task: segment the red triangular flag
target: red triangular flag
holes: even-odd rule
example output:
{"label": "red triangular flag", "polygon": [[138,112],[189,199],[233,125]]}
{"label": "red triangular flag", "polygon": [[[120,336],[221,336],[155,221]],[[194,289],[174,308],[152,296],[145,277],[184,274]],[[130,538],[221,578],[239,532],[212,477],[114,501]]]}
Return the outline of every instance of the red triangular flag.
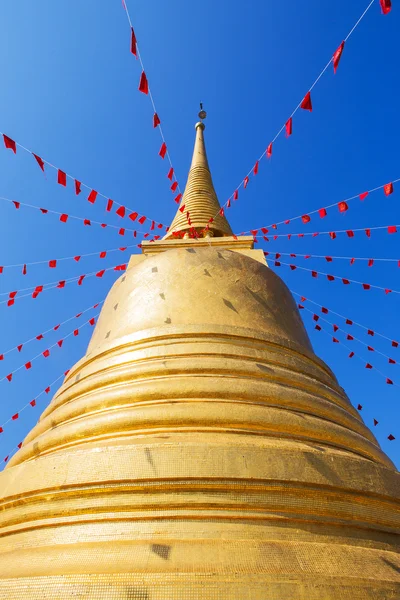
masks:
{"label": "red triangular flag", "polygon": [[63,185],[65,188],[66,184],[66,173],[58,169],[58,184]]}
{"label": "red triangular flag", "polygon": [[368,196],[368,192],[363,192],[365,193],[361,193],[359,196],[360,200],[362,201]]}
{"label": "red triangular flag", "polygon": [[286,137],[290,137],[288,136],[292,135],[292,117],[290,117],[286,123],[285,126],[286,133]]}
{"label": "red triangular flag", "polygon": [[172,181],[174,173],[174,169],[171,167],[169,170],[168,175],[167,173],[167,178]]}
{"label": "red triangular flag", "polygon": [[258,173],[259,165],[259,161],[256,161],[255,165],[254,166],[253,171],[254,175],[257,175]]}
{"label": "red triangular flag", "polygon": [[333,56],[333,63],[334,73],[336,73],[343,51],[345,44],[345,43],[343,40],[342,42],[335,52]]}
{"label": "red triangular flag", "polygon": [[338,203],[338,206],[339,212],[346,212],[348,210],[348,206],[346,202],[344,201],[342,201]]}
{"label": "red triangular flag", "polygon": [[312,104],[310,90],[305,96],[300,105],[300,108],[312,112]]}
{"label": "red triangular flag", "polygon": [[142,216],[138,219],[138,224],[139,222],[142,226],[143,225],[147,218],[146,216]]}
{"label": "red triangular flag", "polygon": [[44,162],[41,157],[33,153],[32,153],[38,164],[42,171],[44,172]]}
{"label": "red triangular flag", "polygon": [[161,122],[157,113],[154,113],[153,118],[153,128],[156,128]]}
{"label": "red triangular flag", "polygon": [[118,206],[120,207],[116,210],[116,214],[122,218],[125,216],[126,210],[124,206]]}
{"label": "red triangular flag", "polygon": [[101,251],[99,257],[101,258],[105,258],[107,254],[107,252],[105,251]]}
{"label": "red triangular flag", "polygon": [[391,0],[380,0],[381,9],[383,14],[385,15],[389,13],[390,12],[392,7],[391,2]]}
{"label": "red triangular flag", "polygon": [[47,348],[44,352],[43,350],[43,353],[42,353],[45,358],[49,357],[50,356],[50,352]]}
{"label": "red triangular flag", "polygon": [[319,212],[319,215],[322,219],[323,218],[327,216],[327,212],[325,208],[320,208],[318,212]]}
{"label": "red triangular flag", "polygon": [[147,95],[149,91],[148,81],[146,75],[144,71],[142,71],[139,84],[139,91]]}
{"label": "red triangular flag", "polygon": [[36,401],[34,398],[31,402],[30,400],[30,405],[33,407],[37,406],[36,405]]}
{"label": "red triangular flag", "polygon": [[305,223],[305,224],[310,222],[311,220],[310,216],[308,215],[303,215],[301,218],[303,223]]}
{"label": "red triangular flag", "polygon": [[267,158],[271,158],[272,154],[272,149],[273,145],[272,142],[268,145],[266,153],[267,157]]}
{"label": "red triangular flag", "polygon": [[246,188],[249,182],[249,178],[250,177],[246,176],[243,181],[243,185],[245,189]]}
{"label": "red triangular flag", "polygon": [[164,159],[167,151],[167,147],[165,142],[163,142],[160,149],[159,154],[159,156],[163,159]]}
{"label": "red triangular flag", "polygon": [[19,413],[15,413],[12,417],[12,420],[17,420],[19,417]]}
{"label": "red triangular flag", "polygon": [[94,204],[96,200],[98,193],[98,192],[92,189],[87,199],[90,203]]}
{"label": "red triangular flag", "polygon": [[75,194],[78,195],[81,193],[81,182],[77,180],[75,180]]}
{"label": "red triangular flag", "polygon": [[28,371],[30,369],[32,365],[31,366],[31,362],[27,362],[25,365],[25,367]]}
{"label": "red triangular flag", "polygon": [[392,184],[391,182],[385,185],[384,186],[384,192],[386,196],[391,195],[393,192],[393,182]]}
{"label": "red triangular flag", "polygon": [[26,264],[23,265],[22,274],[25,275],[27,274],[27,271]]}
{"label": "red triangular flag", "polygon": [[4,134],[3,135],[4,143],[6,148],[9,149],[11,149],[16,155],[16,142]]}
{"label": "red triangular flag", "polygon": [[137,57],[137,42],[134,31],[133,27],[131,27],[131,43],[130,50],[132,54],[136,57]]}
{"label": "red triangular flag", "polygon": [[111,211],[113,204],[113,200],[109,199],[108,198],[107,204],[106,211],[109,212]]}

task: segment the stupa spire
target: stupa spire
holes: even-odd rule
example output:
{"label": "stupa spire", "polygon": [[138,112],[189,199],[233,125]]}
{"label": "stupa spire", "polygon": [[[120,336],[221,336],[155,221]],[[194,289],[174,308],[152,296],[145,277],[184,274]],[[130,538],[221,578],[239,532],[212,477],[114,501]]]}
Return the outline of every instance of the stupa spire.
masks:
{"label": "stupa spire", "polygon": [[[232,230],[225,216],[220,214],[221,207],[214,187],[207,157],[204,136],[205,125],[202,120],[195,125],[196,135],[192,161],[185,190],[179,207],[165,239],[171,239],[178,233],[186,233],[191,237],[195,230],[199,236],[211,235],[215,237],[232,236]],[[202,119],[207,115],[202,109],[198,115]]]}

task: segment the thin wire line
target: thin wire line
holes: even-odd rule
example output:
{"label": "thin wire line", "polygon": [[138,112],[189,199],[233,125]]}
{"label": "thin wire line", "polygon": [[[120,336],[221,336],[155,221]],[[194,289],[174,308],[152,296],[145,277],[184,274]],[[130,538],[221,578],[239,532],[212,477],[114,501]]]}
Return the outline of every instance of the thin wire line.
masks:
{"label": "thin wire line", "polygon": [[[387,258],[365,257],[351,257],[322,255],[291,253],[277,252],[274,254],[278,254],[282,256],[288,256],[293,258],[302,257],[309,259],[315,258],[324,259],[329,258],[333,260],[339,259],[346,260],[371,261],[369,260],[377,261],[390,262],[394,262],[399,263],[400,259],[396,258]],[[275,253],[267,252],[266,255],[273,254]]]}
{"label": "thin wire line", "polygon": [[[316,237],[319,235],[328,235],[332,233],[338,234],[341,233],[347,233],[348,231],[355,232],[365,232],[366,230],[373,231],[379,230],[388,229],[388,227],[393,227],[400,228],[400,224],[391,225],[380,226],[360,228],[342,230],[311,232],[290,233],[282,234],[273,234],[272,236],[273,238],[280,237],[285,237],[289,236],[294,237],[299,237],[312,236]],[[260,239],[264,236],[260,236],[256,235],[258,236],[254,236],[255,239]]]}
{"label": "thin wire line", "polygon": [[[344,39],[344,42],[348,40],[369,10],[374,2],[376,0],[371,0],[366,8],[355,24],[347,35]],[[333,60],[333,55],[325,66],[309,89],[310,92],[315,86],[327,69]],[[244,180],[252,174],[254,166],[254,163],[253,165],[245,177],[236,188],[235,191],[240,189],[244,185]],[[271,143],[274,143],[285,128],[287,119],[273,139]],[[292,118],[299,108],[303,100],[302,98],[288,119]],[[266,148],[258,159],[258,163],[262,160],[268,150]],[[229,200],[233,199],[234,191],[222,207],[225,207]]]}
{"label": "thin wire line", "polygon": [[[58,324],[57,330],[67,323],[74,319],[78,318],[90,310],[94,309],[94,306],[104,304],[104,299],[99,302],[92,305],[84,310],[65,320]],[[31,342],[37,340],[37,336],[35,336],[25,341],[21,344],[19,346],[25,346]],[[12,352],[18,349],[18,348],[18,345],[0,354],[3,357]],[[55,331],[54,326],[38,334],[44,336],[47,334]]]}
{"label": "thin wire line", "polygon": [[[353,325],[355,325],[367,331],[372,331],[372,329],[363,325],[363,324],[357,322],[351,319]],[[374,334],[387,340],[393,343],[393,338],[390,338],[387,336],[378,332],[374,328]],[[329,308],[329,312],[345,320],[349,319],[349,318]],[[312,304],[322,309],[324,307],[316,302],[307,297],[306,300]],[[304,296],[292,290],[290,291],[301,298],[304,298]]]}
{"label": "thin wire line", "polygon": [[[18,367],[9,373],[9,375],[13,375],[24,368],[25,368],[26,363],[30,362],[31,363],[40,357],[44,355],[42,351],[35,356]],[[80,326],[81,327],[76,328],[62,338],[64,341],[73,335],[74,335],[74,331],[79,330],[89,323],[89,321],[87,321]],[[51,350],[58,345],[58,342],[48,346],[47,350]],[[0,378],[0,382],[7,380],[7,376]],[[92,318],[97,319],[100,313],[99,312]]]}
{"label": "thin wire line", "polygon": [[[161,123],[159,123],[158,126],[162,141],[167,146],[166,154],[170,167],[173,168],[174,170],[174,179],[178,184],[177,189],[179,194],[181,194],[179,183],[175,173],[170,155],[165,139]],[[132,23],[130,15],[127,4],[127,0],[124,0],[124,7],[127,17],[129,25],[132,31],[134,29]],[[141,67],[142,71],[146,73],[144,65],[139,48],[139,45],[136,39],[136,44],[137,54]],[[152,106],[154,112],[158,115],[153,97],[151,90],[150,84],[148,82],[148,93]]]}
{"label": "thin wire line", "polygon": [[[254,228],[250,230],[241,233],[241,234],[251,233],[251,231],[257,229],[268,228],[284,224],[288,221],[292,222],[293,221],[300,219],[305,215],[309,216],[318,213],[320,209],[315,209],[315,210],[304,212],[300,215],[271,224],[262,227]],[[347,203],[355,199],[359,198],[360,194],[357,194],[338,202],[333,203],[329,205],[320,208],[329,209],[335,207],[341,202],[345,202]],[[386,184],[383,184],[365,192],[365,193],[370,194],[376,191],[380,190],[384,188]],[[400,177],[399,179],[392,180],[391,183],[396,183],[400,181]]]}
{"label": "thin wire line", "polygon": [[[355,280],[349,279],[346,277],[339,276],[335,275],[334,278],[340,280],[344,279],[350,282],[350,283],[354,283],[362,285],[368,285],[372,288],[378,289],[382,290],[386,292],[389,288],[385,288],[380,286],[378,286],[371,284],[367,284],[364,282],[357,281]],[[313,272],[313,270],[303,267],[296,265],[292,265],[295,266],[297,270],[298,269],[305,270],[303,271]],[[317,271],[318,275],[332,276],[330,274]],[[390,292],[397,294],[400,294],[400,291],[395,290],[390,288]],[[290,267],[291,265],[287,263],[279,261],[280,265],[284,265]]]}

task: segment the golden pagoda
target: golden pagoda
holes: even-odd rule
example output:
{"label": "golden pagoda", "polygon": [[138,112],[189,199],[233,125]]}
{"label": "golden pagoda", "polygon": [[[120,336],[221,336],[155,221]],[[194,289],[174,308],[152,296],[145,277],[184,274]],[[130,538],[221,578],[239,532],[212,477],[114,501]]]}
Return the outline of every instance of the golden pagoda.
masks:
{"label": "golden pagoda", "polygon": [[161,241],[143,243],[141,255],[132,256],[126,271],[112,286],[85,356],[73,368],[21,448],[0,476],[0,599],[5,600],[375,600],[400,598],[399,518],[400,475],[363,422],[329,368],[314,353],[293,298],[282,280],[268,268],[262,250],[254,250],[252,237],[235,237],[223,213],[213,186],[204,144],[204,123],[196,124],[196,142],[186,190],[167,236]]}

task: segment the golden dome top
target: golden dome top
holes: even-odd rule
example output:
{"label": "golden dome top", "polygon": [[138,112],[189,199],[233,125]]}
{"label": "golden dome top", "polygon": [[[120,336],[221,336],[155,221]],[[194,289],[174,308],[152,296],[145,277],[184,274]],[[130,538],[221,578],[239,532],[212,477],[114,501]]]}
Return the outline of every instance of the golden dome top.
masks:
{"label": "golden dome top", "polygon": [[175,238],[174,233],[189,233],[195,229],[201,237],[206,227],[215,237],[232,236],[232,230],[225,216],[220,214],[221,207],[214,188],[207,158],[204,137],[205,123],[199,122],[195,124],[196,136],[192,161],[185,190],[179,207],[167,234],[164,239]]}

